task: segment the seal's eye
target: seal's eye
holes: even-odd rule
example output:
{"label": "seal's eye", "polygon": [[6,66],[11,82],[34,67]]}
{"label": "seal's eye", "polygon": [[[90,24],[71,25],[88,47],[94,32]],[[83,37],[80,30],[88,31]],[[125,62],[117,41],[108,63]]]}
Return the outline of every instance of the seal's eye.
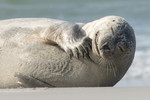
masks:
{"label": "seal's eye", "polygon": [[123,51],[124,53],[124,50],[122,46],[118,46],[118,47],[122,53]]}
{"label": "seal's eye", "polygon": [[107,42],[103,44],[101,48],[101,49],[106,50],[110,50],[110,48]]}
{"label": "seal's eye", "polygon": [[109,46],[108,45],[104,45],[103,48],[105,50],[110,50]]}

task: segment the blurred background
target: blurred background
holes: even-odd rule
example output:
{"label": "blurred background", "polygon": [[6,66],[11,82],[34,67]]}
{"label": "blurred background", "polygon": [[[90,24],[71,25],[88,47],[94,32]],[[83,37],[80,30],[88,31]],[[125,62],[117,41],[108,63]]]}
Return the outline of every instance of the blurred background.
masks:
{"label": "blurred background", "polygon": [[33,18],[33,17],[40,18],[42,17],[65,20],[75,22],[84,22],[84,23],[98,19],[105,16],[111,15],[115,15],[120,16],[125,18],[134,29],[135,31],[137,43],[137,47],[134,61],[132,65],[125,76],[116,86],[150,86],[150,0],[0,0],[0,20],[8,19],[13,18],[21,18],[19,17],[26,18],[26,17]]}

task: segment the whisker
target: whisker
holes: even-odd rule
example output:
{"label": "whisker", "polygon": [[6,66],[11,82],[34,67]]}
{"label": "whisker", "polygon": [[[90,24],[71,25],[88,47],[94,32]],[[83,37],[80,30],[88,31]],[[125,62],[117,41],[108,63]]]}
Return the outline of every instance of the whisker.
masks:
{"label": "whisker", "polygon": [[114,64],[111,62],[110,62],[112,66],[112,70],[115,78],[116,76],[116,70],[117,72],[116,68],[115,64]]}
{"label": "whisker", "polygon": [[112,63],[107,64],[109,65],[109,67],[110,73],[112,68],[111,64]]}
{"label": "whisker", "polygon": [[114,77],[116,77],[116,74],[115,67],[112,67],[113,73],[114,73]]}
{"label": "whisker", "polygon": [[109,72],[108,73],[109,67],[108,63],[107,65],[106,63],[107,71],[107,76]]}
{"label": "whisker", "polygon": [[[118,70],[115,64],[111,61],[107,61],[107,59],[99,58],[99,65],[102,65],[105,63],[107,64],[104,66],[102,66],[102,68],[103,72],[105,69],[108,76],[109,74],[109,73],[113,72],[114,77],[117,77],[117,70]],[[104,61],[105,61],[106,62],[104,62]],[[101,66],[100,66],[100,67],[101,67]]]}
{"label": "whisker", "polygon": [[[115,63],[113,63],[114,68],[117,73],[117,71],[118,70]],[[115,62],[117,62],[116,59]]]}
{"label": "whisker", "polygon": [[117,73],[117,69],[118,70],[116,66],[114,68]]}
{"label": "whisker", "polygon": [[101,65],[102,63],[102,59],[99,59],[99,60],[98,64]]}

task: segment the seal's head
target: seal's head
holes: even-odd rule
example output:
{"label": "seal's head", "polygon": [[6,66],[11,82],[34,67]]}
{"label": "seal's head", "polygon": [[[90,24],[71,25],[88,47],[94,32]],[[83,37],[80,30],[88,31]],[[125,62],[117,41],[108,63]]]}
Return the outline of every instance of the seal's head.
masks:
{"label": "seal's head", "polygon": [[[92,53],[91,57],[95,63],[99,65],[102,68],[110,69],[110,71],[114,70],[114,76],[121,77],[117,79],[121,79],[122,75],[123,76],[130,66],[133,60],[135,51],[136,44],[135,41],[135,37],[134,32],[132,28],[123,18],[116,16],[108,16],[92,22],[87,24],[85,27],[86,32],[91,39],[92,39]],[[117,71],[118,71],[119,75],[116,75]]]}
{"label": "seal's head", "polygon": [[127,56],[132,55],[133,57],[135,50],[135,38],[133,29],[131,27],[123,18],[115,16],[108,16],[110,17],[105,17],[99,20],[92,22],[96,24],[94,24],[93,29],[95,32],[95,34],[93,34],[93,39],[92,44],[93,52],[96,53],[94,54],[103,58],[112,59],[110,58],[114,59],[116,57]]}

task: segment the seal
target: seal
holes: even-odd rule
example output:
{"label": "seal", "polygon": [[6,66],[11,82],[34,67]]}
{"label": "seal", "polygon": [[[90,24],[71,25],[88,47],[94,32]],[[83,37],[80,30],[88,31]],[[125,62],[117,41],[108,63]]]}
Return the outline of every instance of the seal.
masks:
{"label": "seal", "polygon": [[136,45],[135,37],[134,32],[132,28],[125,19],[117,16],[106,16],[106,17],[87,23],[76,23],[58,20],[53,19],[41,18],[25,18],[17,19],[1,20],[0,23],[0,79],[0,88],[16,88],[23,87],[21,88],[38,87],[87,87],[110,86],[114,86],[125,74],[133,61]]}

